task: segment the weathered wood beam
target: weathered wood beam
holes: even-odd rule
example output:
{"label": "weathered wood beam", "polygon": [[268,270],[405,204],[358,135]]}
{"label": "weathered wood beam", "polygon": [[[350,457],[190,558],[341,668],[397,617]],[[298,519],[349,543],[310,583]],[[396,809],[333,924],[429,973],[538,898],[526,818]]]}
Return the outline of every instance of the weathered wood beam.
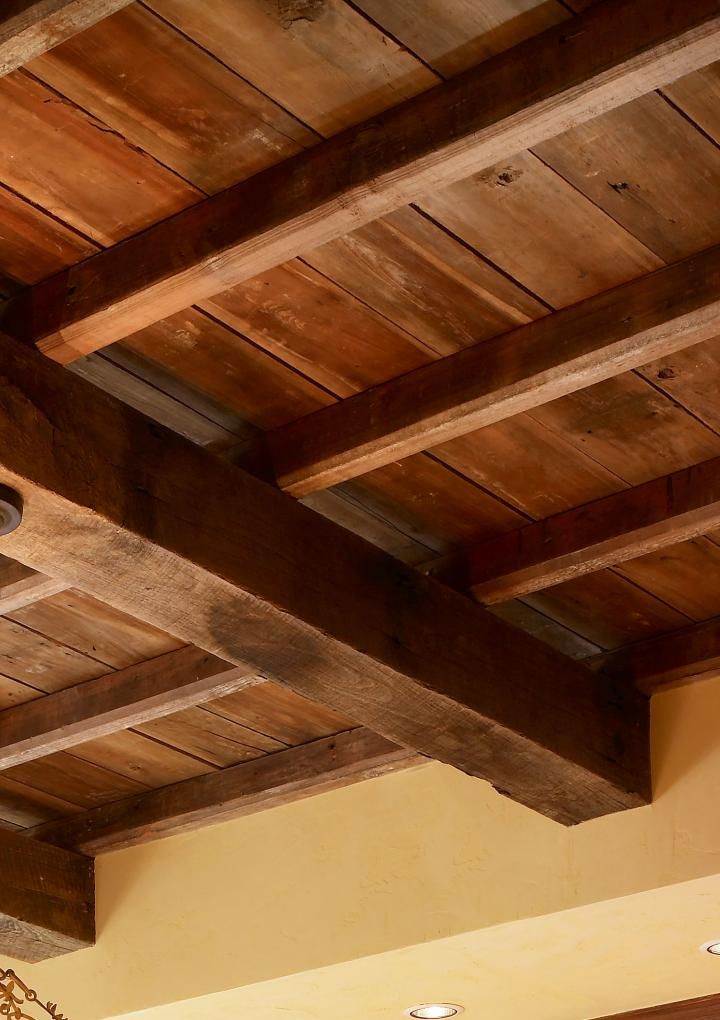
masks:
{"label": "weathered wood beam", "polygon": [[698,536],[720,526],[720,457],[707,461],[550,517],[475,546],[464,554],[460,563],[450,563],[454,584],[462,578],[462,588],[471,590],[479,601],[487,605],[509,600]]}
{"label": "weathered wood beam", "polygon": [[364,728],[350,731],[263,757],[86,812],[72,818],[39,826],[28,834],[62,847],[72,848],[93,855],[134,845],[286,804],[394,771],[421,764],[425,759]]}
{"label": "weathered wood beam", "polygon": [[465,349],[279,428],[267,440],[278,485],[298,497],[327,487],[571,393],[717,335],[720,330],[720,246],[473,347]]}
{"label": "weathered wood beam", "polygon": [[0,555],[0,615],[10,613],[68,589],[69,585],[62,581],[48,577],[24,565]]}
{"label": "weathered wood beam", "polygon": [[175,435],[8,337],[0,338],[0,483],[14,488],[25,500],[25,516],[19,528],[1,541],[3,551],[42,571],[61,576],[101,600],[227,660],[284,683],[301,694],[332,707],[394,741],[485,778],[520,801],[561,821],[572,822],[639,803],[649,794],[647,701],[635,692],[608,683],[455,592],[418,573],[264,483]]}
{"label": "weathered wood beam", "polygon": [[92,859],[39,841],[0,830],[0,953],[28,962],[37,962],[93,945],[95,940],[94,888],[94,865]]}
{"label": "weathered wood beam", "polygon": [[7,74],[129,4],[133,0],[5,0],[0,15],[0,77]]}
{"label": "weathered wood beam", "polygon": [[651,694],[661,689],[720,676],[720,618],[715,618],[670,633],[646,639],[621,649],[594,656],[586,662],[591,668],[612,678],[622,678],[647,694]]}
{"label": "weathered wood beam", "polygon": [[127,668],[113,672],[70,688],[0,711],[0,771],[77,745],[236,692],[264,680],[197,648],[189,646]]}
{"label": "weathered wood beam", "polygon": [[65,363],[99,348],[396,209],[716,60],[720,41],[720,3],[716,0],[605,0],[568,24],[562,24],[391,110],[298,155],[31,289],[12,303],[3,328],[16,335],[35,340],[43,352]]}

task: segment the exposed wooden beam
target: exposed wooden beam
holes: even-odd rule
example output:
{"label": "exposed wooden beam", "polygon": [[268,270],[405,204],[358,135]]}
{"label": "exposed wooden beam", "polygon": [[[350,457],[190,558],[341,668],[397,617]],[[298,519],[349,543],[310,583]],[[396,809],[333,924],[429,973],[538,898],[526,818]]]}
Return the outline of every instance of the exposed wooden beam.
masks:
{"label": "exposed wooden beam", "polygon": [[396,209],[716,60],[720,41],[720,5],[718,0],[605,0],[570,23],[560,25],[407,102],[195,206],[36,287],[13,302],[3,328],[15,335],[34,339],[45,353],[65,363],[99,348]]}
{"label": "exposed wooden beam", "polygon": [[29,834],[58,846],[76,849],[92,855],[134,845],[278,806],[422,763],[425,759],[363,728],[350,731],[263,757],[83,813],[72,818],[37,827]]}
{"label": "exposed wooden beam", "polygon": [[660,1004],[649,1007],[617,1014],[601,1018],[601,1020],[720,1020],[720,995],[714,994],[692,999]]}
{"label": "exposed wooden beam", "polygon": [[302,694],[336,709],[394,741],[489,780],[510,795],[558,820],[572,822],[639,803],[648,795],[648,720],[646,699],[619,684],[615,687],[460,595],[404,565],[268,485],[169,432],[9,337],[0,339],[0,482],[17,490],[26,502],[21,527],[3,539],[3,551],[43,571],[64,577],[101,600],[227,660],[284,683]]}
{"label": "exposed wooden beam", "polygon": [[[462,588],[471,590],[478,600],[487,605],[506,601],[695,537],[720,526],[720,457],[704,462],[528,525],[471,548],[457,564],[450,561],[454,584],[462,578]],[[433,571],[434,576],[442,576],[442,572]]]}
{"label": "exposed wooden beam", "polygon": [[595,656],[588,660],[588,665],[595,670],[613,678],[623,678],[629,683],[633,683],[642,691],[651,694],[661,689],[720,676],[720,618],[715,618],[670,633],[647,639],[624,648]]}
{"label": "exposed wooden beam", "polygon": [[38,841],[0,830],[0,953],[29,962],[36,962],[91,946],[95,940],[94,892],[94,865],[91,859]]}
{"label": "exposed wooden beam", "polygon": [[70,688],[6,709],[0,713],[0,771],[77,745],[235,692],[265,680],[199,649],[189,646],[128,668],[113,672]]}
{"label": "exposed wooden beam", "polygon": [[48,577],[22,564],[16,562],[4,556],[0,556],[0,615],[10,613],[68,589],[69,585],[62,581]]}
{"label": "exposed wooden beam", "polygon": [[279,486],[298,497],[324,488],[566,395],[716,335],[720,330],[720,246],[473,347],[464,350],[306,416],[271,433],[267,441]]}
{"label": "exposed wooden beam", "polygon": [[133,0],[4,0],[3,9],[0,15],[0,77],[7,74],[129,4]]}

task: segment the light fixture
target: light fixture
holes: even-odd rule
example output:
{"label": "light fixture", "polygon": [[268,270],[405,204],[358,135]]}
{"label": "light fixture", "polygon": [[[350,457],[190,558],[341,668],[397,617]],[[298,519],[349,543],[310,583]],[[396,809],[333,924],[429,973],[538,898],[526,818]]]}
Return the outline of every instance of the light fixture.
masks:
{"label": "light fixture", "polygon": [[4,970],[0,967],[0,1016],[18,1020],[67,1020],[59,1010],[57,1004],[49,1002],[43,1003],[38,998],[38,994],[28,986],[11,970]]}
{"label": "light fixture", "polygon": [[715,956],[720,956],[720,940],[715,939],[710,941],[709,941],[700,946],[700,950]]}
{"label": "light fixture", "polygon": [[405,1010],[405,1015],[420,1020],[445,1020],[458,1015],[464,1012],[464,1007],[455,1004],[445,1003],[425,1003]]}

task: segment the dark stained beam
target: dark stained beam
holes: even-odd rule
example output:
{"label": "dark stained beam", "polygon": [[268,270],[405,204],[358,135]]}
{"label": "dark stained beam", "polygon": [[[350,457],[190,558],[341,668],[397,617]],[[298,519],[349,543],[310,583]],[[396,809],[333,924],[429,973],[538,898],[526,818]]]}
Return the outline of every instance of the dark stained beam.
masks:
{"label": "dark stained beam", "polygon": [[61,577],[103,601],[252,672],[283,682],[299,693],[334,708],[393,741],[486,779],[514,798],[560,821],[573,822],[640,803],[649,795],[647,702],[638,693],[610,684],[453,591],[407,567],[261,481],[171,433],[16,341],[0,338],[0,483],[15,489],[25,500],[21,526],[2,540],[3,551],[44,572]]}
{"label": "dark stained beam", "polygon": [[192,646],[188,646],[147,661],[4,710],[0,714],[0,771],[77,745],[235,692],[263,681],[259,677]]}
{"label": "dark stained beam", "polygon": [[715,618],[670,633],[646,639],[619,650],[594,656],[587,661],[591,668],[611,678],[621,678],[636,685],[641,691],[650,694],[662,689],[720,676],[720,618]]}
{"label": "dark stained beam", "polygon": [[67,820],[45,824],[32,831],[33,836],[62,847],[72,848],[93,855],[142,843],[282,805],[422,763],[425,759],[363,728],[346,732],[273,754],[89,811]]}
{"label": "dark stained beam", "polygon": [[451,565],[457,583],[462,575],[462,587],[471,590],[479,601],[487,605],[509,600],[698,536],[720,526],[720,457],[707,461],[542,520],[473,547],[464,555],[462,563]]}
{"label": "dark stained beam", "polygon": [[697,998],[656,1005],[649,1007],[617,1014],[602,1018],[600,1020],[720,1020],[720,995],[714,994]]}
{"label": "dark stained beam", "polygon": [[472,347],[308,415],[269,434],[268,443],[278,485],[298,497],[338,483],[576,391],[717,335],[720,330],[720,251],[718,247]]}
{"label": "dark stained beam", "polygon": [[7,74],[129,4],[133,0],[4,0],[0,14],[0,77]]}
{"label": "dark stained beam", "polygon": [[65,364],[144,327],[456,181],[616,107],[715,60],[720,42],[720,6],[717,0],[605,0],[568,24],[561,24],[387,112],[260,174],[33,288],[13,302],[5,319],[5,331],[34,340],[43,352]]}
{"label": "dark stained beam", "polygon": [[66,590],[70,586],[66,583],[46,576],[24,565],[0,555],[0,615],[4,615],[25,607]]}
{"label": "dark stained beam", "polygon": [[0,830],[0,953],[28,962],[37,962],[93,945],[95,940],[94,892],[94,865],[90,858],[11,833]]}

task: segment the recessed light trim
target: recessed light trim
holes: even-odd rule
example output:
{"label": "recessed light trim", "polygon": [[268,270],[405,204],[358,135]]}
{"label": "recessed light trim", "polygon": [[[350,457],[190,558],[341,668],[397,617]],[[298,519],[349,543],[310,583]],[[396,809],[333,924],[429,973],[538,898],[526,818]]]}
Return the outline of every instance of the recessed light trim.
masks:
{"label": "recessed light trim", "polygon": [[420,1020],[447,1020],[464,1012],[464,1007],[456,1004],[446,1003],[427,1003],[415,1006],[404,1011],[404,1015]]}
{"label": "recessed light trim", "polygon": [[714,939],[704,943],[700,947],[700,951],[716,956],[720,956],[720,939]]}

